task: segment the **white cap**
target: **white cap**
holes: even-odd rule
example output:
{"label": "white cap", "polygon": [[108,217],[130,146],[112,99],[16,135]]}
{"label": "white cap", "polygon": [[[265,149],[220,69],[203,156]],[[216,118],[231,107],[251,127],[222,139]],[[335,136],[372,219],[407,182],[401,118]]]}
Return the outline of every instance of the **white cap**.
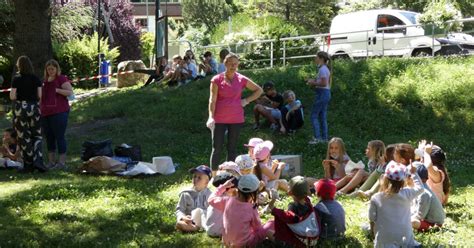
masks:
{"label": "white cap", "polygon": [[248,143],[249,144],[244,144],[244,146],[249,147],[255,147],[256,145],[265,142],[260,138],[251,138]]}
{"label": "white cap", "polygon": [[251,193],[257,191],[259,187],[260,183],[259,179],[253,174],[247,174],[249,175],[244,175],[240,177],[238,184],[238,188],[240,192],[241,191],[245,193]]}

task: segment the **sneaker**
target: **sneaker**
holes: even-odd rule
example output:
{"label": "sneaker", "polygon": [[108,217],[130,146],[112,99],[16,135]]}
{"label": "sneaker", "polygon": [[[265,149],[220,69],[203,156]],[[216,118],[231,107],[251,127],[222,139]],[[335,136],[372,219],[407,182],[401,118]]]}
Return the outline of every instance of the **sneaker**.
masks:
{"label": "sneaker", "polygon": [[254,131],[255,130],[258,130],[260,127],[261,126],[257,123],[256,122],[253,126]]}
{"label": "sneaker", "polygon": [[308,144],[313,145],[321,143],[323,143],[323,141],[319,139],[317,139],[313,137],[313,139],[308,142]]}
{"label": "sneaker", "polygon": [[270,127],[271,130],[273,131],[277,131],[278,129],[278,124],[274,123],[272,123]]}

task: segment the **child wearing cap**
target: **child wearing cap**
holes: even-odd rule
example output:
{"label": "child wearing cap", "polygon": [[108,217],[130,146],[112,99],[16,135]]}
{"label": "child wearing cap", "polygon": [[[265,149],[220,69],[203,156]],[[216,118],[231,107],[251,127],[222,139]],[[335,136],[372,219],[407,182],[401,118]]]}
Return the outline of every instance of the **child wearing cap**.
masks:
{"label": "child wearing cap", "polygon": [[257,192],[259,187],[259,180],[255,175],[250,174],[241,176],[238,182],[238,192],[236,197],[224,196],[223,194],[226,190],[235,186],[230,179],[229,181],[218,187],[215,195],[209,199],[209,204],[215,208],[223,212],[223,220],[224,230],[222,234],[222,238],[223,242],[226,247],[251,247],[255,246],[264,240],[269,234],[271,229],[271,225],[262,226],[256,207]]}
{"label": "child wearing cap", "polygon": [[320,237],[322,239],[333,239],[338,238],[344,236],[346,228],[345,221],[345,212],[342,206],[339,202],[335,200],[336,186],[333,180],[325,179],[321,179],[314,184],[315,192],[319,199],[319,201],[314,207],[315,210],[320,219],[320,224],[321,228]]}
{"label": "child wearing cap", "polygon": [[[205,222],[204,228],[207,234],[211,237],[221,237],[224,229],[223,222],[223,211],[215,208],[211,205],[207,209],[206,224]],[[233,182],[234,186],[237,185],[238,180],[235,176],[228,172],[224,171],[220,171],[213,179],[212,185],[217,188],[229,180]],[[227,196],[231,197],[236,196],[237,192],[235,187],[229,188],[224,192],[223,192],[222,196]],[[217,195],[214,194],[216,193],[212,193],[209,198],[209,199]]]}
{"label": "child wearing cap", "polygon": [[283,246],[298,247],[306,247],[315,245],[320,232],[319,222],[314,209],[308,196],[310,194],[309,190],[309,186],[306,180],[301,176],[296,176],[291,179],[289,183],[290,189],[288,193],[292,198],[293,202],[289,203],[287,212],[277,208],[273,208],[271,212],[274,217],[274,239],[283,243]]}
{"label": "child wearing cap", "polygon": [[[419,196],[424,191],[423,186],[414,166],[407,167],[403,164],[392,161],[387,165],[382,183],[380,192],[372,196],[369,209],[369,217],[371,229],[374,235],[374,247],[412,247],[417,246],[420,244],[415,241],[412,226],[411,219],[410,206],[413,200]],[[413,178],[414,187],[406,187],[405,179],[409,176]],[[397,160],[397,151],[395,155]]]}
{"label": "child wearing cap", "polygon": [[277,160],[271,161],[271,151],[273,148],[273,143],[267,140],[257,145],[254,149],[254,157],[256,162],[256,166],[254,168],[254,173],[259,179],[263,181],[267,189],[277,189],[286,192],[289,190],[287,181],[283,179],[280,179],[281,173],[284,168],[286,164]]}
{"label": "child wearing cap", "polygon": [[218,166],[219,171],[223,171],[227,172],[231,174],[235,177],[239,178],[241,174],[239,166],[235,162],[231,161],[227,161]]}
{"label": "child wearing cap", "polygon": [[256,145],[257,145],[264,142],[261,138],[251,138],[248,143],[243,145],[248,148],[248,154],[254,161],[254,152],[253,152]]}
{"label": "child wearing cap", "polygon": [[426,167],[422,164],[418,163],[417,169],[417,173],[422,181],[424,190],[415,200],[413,207],[412,216],[412,225],[415,230],[422,232],[429,230],[429,228],[436,226],[441,227],[444,222],[446,216],[442,205],[440,201],[426,183],[428,179],[428,171]]}
{"label": "child wearing cap", "polygon": [[240,155],[236,158],[235,163],[238,165],[241,175],[244,175],[251,174],[253,170],[254,166],[253,160],[252,159],[249,155],[245,154],[244,155]]}
{"label": "child wearing cap", "polygon": [[212,192],[207,187],[212,175],[212,170],[207,166],[201,165],[188,171],[193,174],[192,180],[193,184],[192,188],[184,190],[179,194],[179,200],[177,205],[175,215],[176,213],[177,221],[176,228],[181,231],[188,232],[193,232],[198,230],[203,227],[203,220],[206,221],[206,211],[209,205],[208,203],[208,199]]}

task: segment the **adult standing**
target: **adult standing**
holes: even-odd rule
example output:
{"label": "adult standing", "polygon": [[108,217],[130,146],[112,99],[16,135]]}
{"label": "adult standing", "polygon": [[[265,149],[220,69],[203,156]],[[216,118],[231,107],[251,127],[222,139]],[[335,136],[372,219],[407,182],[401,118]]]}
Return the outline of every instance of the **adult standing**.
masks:
{"label": "adult standing", "polygon": [[16,64],[18,72],[14,77],[12,81],[12,87],[10,93],[10,98],[13,102],[14,107],[13,112],[13,124],[17,133],[18,141],[19,146],[24,165],[23,172],[32,172],[36,169],[43,173],[48,169],[43,165],[42,148],[42,139],[40,121],[40,108],[39,103],[42,93],[41,81],[33,72],[33,67],[30,59],[26,56],[20,56]]}
{"label": "adult standing", "polygon": [[[227,161],[233,161],[236,156],[236,148],[241,128],[244,122],[244,107],[251,102],[257,99],[263,92],[262,88],[251,80],[243,75],[237,72],[239,63],[239,59],[237,55],[230,53],[224,58],[224,64],[226,68],[225,72],[218,74],[211,79],[209,105],[209,118],[206,124],[211,130],[212,136],[212,143],[211,164],[212,168],[216,168],[220,161],[221,155],[224,145],[225,132],[227,131]],[[246,88],[254,92],[249,96],[242,99],[242,91]]]}
{"label": "adult standing", "polygon": [[[72,86],[69,79],[65,76],[61,74],[60,66],[56,60],[50,60],[46,62],[43,86],[43,94],[41,100],[41,113],[42,119],[41,123],[46,137],[48,152],[48,167],[57,169],[64,168],[66,161],[66,155],[67,145],[65,135],[70,107],[67,97],[73,94]],[[59,159],[56,158],[56,151],[58,154]]]}
{"label": "adult standing", "polygon": [[330,79],[330,71],[327,65],[330,59],[328,53],[321,51],[319,51],[315,59],[315,62],[318,66],[319,70],[316,79],[311,79],[307,81],[308,85],[315,87],[315,92],[316,92],[314,104],[312,109],[311,118],[314,134],[313,139],[309,141],[309,144],[314,144],[326,142],[328,141],[327,109],[331,96],[330,88],[331,84]]}

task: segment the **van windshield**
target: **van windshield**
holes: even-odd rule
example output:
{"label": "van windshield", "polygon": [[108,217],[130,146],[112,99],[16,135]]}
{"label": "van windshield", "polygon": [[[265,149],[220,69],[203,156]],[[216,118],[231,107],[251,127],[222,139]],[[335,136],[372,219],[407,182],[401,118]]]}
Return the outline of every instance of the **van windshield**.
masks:
{"label": "van windshield", "polygon": [[402,15],[408,19],[411,23],[412,24],[417,24],[417,17],[418,13],[410,12],[401,12]]}

